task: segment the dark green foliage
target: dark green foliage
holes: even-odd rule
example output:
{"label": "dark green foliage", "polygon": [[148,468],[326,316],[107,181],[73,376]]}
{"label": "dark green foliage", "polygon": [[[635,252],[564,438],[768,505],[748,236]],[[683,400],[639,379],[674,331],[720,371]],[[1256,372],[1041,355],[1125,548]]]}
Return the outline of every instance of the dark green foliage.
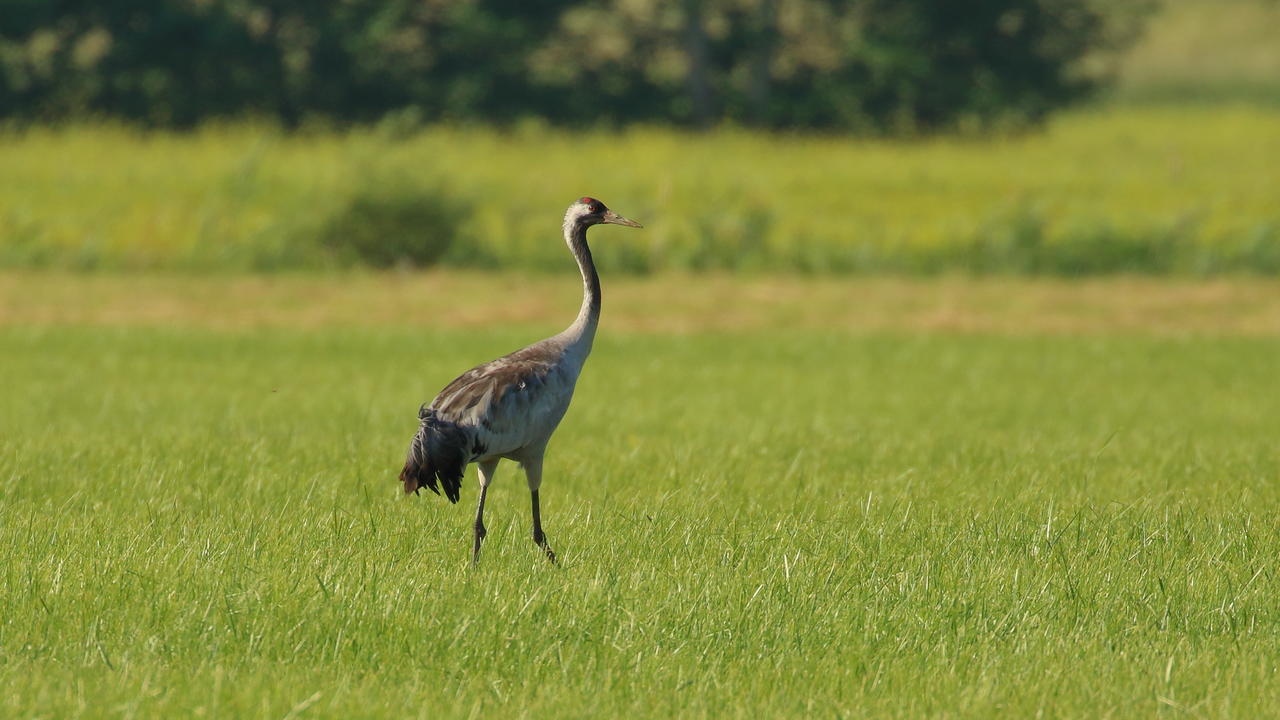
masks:
{"label": "dark green foliage", "polygon": [[5,3],[0,16],[0,115],[47,119],[87,113],[117,116],[155,125],[189,125],[206,117],[239,113],[274,113],[278,110],[262,101],[281,92],[281,74],[271,71],[276,53],[268,35],[252,32],[235,3],[124,2],[116,3],[78,2],[53,3],[25,0]]}
{"label": "dark green foliage", "polygon": [[501,123],[532,116],[560,123],[676,122],[701,126],[719,119],[767,126],[908,130],[1030,122],[1091,90],[1098,78],[1080,70],[1082,57],[1127,38],[1130,13],[1098,10],[1091,0],[987,0],[961,4],[943,0],[797,0],[780,7],[776,0],[687,0],[683,3],[555,0],[442,2],[351,0],[339,3],[145,0],[111,3],[10,1],[0,13],[0,116],[29,121],[104,114],[156,126],[189,126],[211,117],[248,114],[275,117],[292,126],[312,117],[358,123],[409,110],[426,121],[476,119]]}
{"label": "dark green foliage", "polygon": [[323,247],[332,253],[339,265],[361,264],[379,268],[397,266],[429,267],[444,259],[459,236],[470,209],[438,186],[423,186],[406,177],[375,179],[360,185],[358,191],[328,217],[315,236]]}

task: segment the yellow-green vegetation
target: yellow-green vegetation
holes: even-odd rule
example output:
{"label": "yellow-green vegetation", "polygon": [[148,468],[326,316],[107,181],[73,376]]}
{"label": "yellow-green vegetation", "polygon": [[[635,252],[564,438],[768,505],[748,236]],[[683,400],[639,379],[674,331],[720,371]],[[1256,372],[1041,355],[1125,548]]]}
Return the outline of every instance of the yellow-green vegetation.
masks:
{"label": "yellow-green vegetation", "polygon": [[[1142,334],[1162,337],[1221,336],[1280,337],[1280,285],[1267,278],[1172,279],[1128,276],[1062,279],[1007,277],[817,277],[665,273],[646,277],[606,274],[605,304],[610,332],[687,335],[711,332],[797,330],[1093,335]],[[483,330],[520,328],[535,334],[557,332],[577,311],[581,298],[576,284],[556,275],[450,269],[423,273],[286,273],[231,276],[164,273],[95,273],[24,271],[0,273],[0,326],[187,327],[222,331],[277,328],[338,329],[385,327]]]}
{"label": "yellow-green vegetation", "polygon": [[1280,3],[1273,0],[1162,0],[1157,12],[1151,16],[1140,39],[1121,59],[1116,90],[1117,97],[1131,100],[1213,101],[1228,98],[1260,100],[1274,103],[1280,99]]}
{"label": "yellow-green vegetation", "polygon": [[[0,330],[0,717],[362,718],[1268,717],[1280,703],[1275,646],[1280,627],[1280,556],[1277,330],[1182,338],[1129,327],[1130,333],[924,332],[914,326],[858,332],[794,324],[678,335],[617,326],[610,281],[600,338],[549,456],[541,493],[545,526],[563,564],[550,567],[529,540],[528,493],[514,467],[503,466],[488,497],[489,534],[479,568],[468,567],[474,469],[459,507],[432,496],[403,498],[394,479],[421,403],[460,370],[529,342],[560,313],[485,329],[353,322],[316,277],[232,278],[228,289],[163,277],[138,278],[134,318],[77,317],[88,303],[118,303],[130,278],[13,275],[57,323],[10,316]],[[305,329],[257,326],[238,306],[218,325],[223,296],[255,293],[269,305],[320,305]],[[1164,294],[1173,324],[1199,314],[1196,286],[1112,279],[1116,315],[1136,296]],[[503,275],[453,286],[457,304],[419,286],[408,293],[441,316],[516,281]],[[947,286],[955,296],[1025,304],[1042,285],[999,279]],[[163,327],[144,313],[167,304],[180,306],[203,293],[208,307],[170,321],[203,327]],[[816,315],[840,315],[849,301],[825,280],[807,303]],[[702,290],[677,292],[661,278],[652,293],[660,317]],[[386,312],[377,284],[359,275],[350,303]],[[745,284],[736,301],[750,308],[760,286]],[[1206,295],[1230,296],[1233,284],[1219,281]],[[576,283],[558,277],[569,303]]]}
{"label": "yellow-green vegetation", "polygon": [[0,135],[0,264],[15,266],[271,269],[383,262],[397,254],[458,265],[571,268],[558,237],[559,212],[581,194],[593,194],[648,225],[642,234],[598,234],[594,247],[604,267],[616,270],[739,268],[766,271],[963,270],[1026,273],[1280,271],[1280,164],[1280,110],[1243,106],[1224,108],[1135,108],[1076,112],[1055,118],[1041,132],[985,138],[855,139],[832,136],[770,136],[731,129],[700,135],[660,129],[576,132],[529,127],[511,133],[447,126],[407,132],[392,126],[340,133],[318,130],[292,135],[253,125],[208,126],[192,134],[140,133],[115,127],[77,126]]}

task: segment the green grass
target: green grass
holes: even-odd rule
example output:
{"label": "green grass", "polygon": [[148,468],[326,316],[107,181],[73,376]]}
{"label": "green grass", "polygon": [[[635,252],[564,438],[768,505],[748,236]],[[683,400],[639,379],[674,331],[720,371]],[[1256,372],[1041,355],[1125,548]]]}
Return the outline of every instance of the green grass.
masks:
{"label": "green grass", "polygon": [[468,567],[474,473],[457,508],[433,496],[401,498],[394,480],[418,405],[460,370],[531,340],[545,327],[468,330],[322,328],[308,331],[13,325],[0,329],[5,384],[0,405],[0,714],[9,717],[1032,717],[1263,717],[1280,704],[1276,659],[1280,484],[1275,337],[1173,338],[776,330],[679,336],[611,331],[607,313],[602,335],[548,459],[543,497],[546,528],[563,564],[550,567],[530,541],[524,481],[505,463],[490,498],[489,535],[480,567]]}
{"label": "green grass", "polygon": [[1042,132],[1012,136],[886,140],[815,136],[771,136],[729,129],[704,135],[657,129],[580,133],[531,128],[506,134],[487,129],[432,127],[406,137],[376,129],[287,135],[252,125],[211,126],[193,134],[142,134],[118,128],[81,126],[0,134],[0,267],[163,268],[250,270],[342,266],[363,252],[369,262],[386,262],[388,253],[435,259],[456,266],[569,269],[558,234],[560,214],[571,199],[589,193],[647,224],[646,232],[633,242],[597,242],[600,262],[617,271],[741,269],[751,271],[931,273],[956,269],[982,273],[1078,275],[1117,272],[1202,274],[1226,271],[1280,272],[1280,215],[1274,193],[1280,185],[1280,110],[1245,106],[1096,109],[1059,116]]}
{"label": "green grass", "polygon": [[1280,106],[1280,43],[1276,42],[1275,28],[1280,24],[1280,4],[1272,0],[1162,0],[1157,11],[1149,18],[1137,43],[1120,58],[1116,86],[1110,96],[1125,102],[1206,103],[1244,100]]}

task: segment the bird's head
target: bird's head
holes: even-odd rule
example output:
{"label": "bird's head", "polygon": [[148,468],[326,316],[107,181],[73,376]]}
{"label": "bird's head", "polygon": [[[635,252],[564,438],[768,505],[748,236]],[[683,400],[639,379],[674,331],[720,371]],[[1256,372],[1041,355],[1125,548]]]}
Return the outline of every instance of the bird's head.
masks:
{"label": "bird's head", "polygon": [[609,209],[600,201],[591,197],[583,197],[570,205],[566,213],[565,220],[566,226],[579,226],[587,227],[598,224],[614,224],[639,228],[643,227],[640,223],[621,216]]}

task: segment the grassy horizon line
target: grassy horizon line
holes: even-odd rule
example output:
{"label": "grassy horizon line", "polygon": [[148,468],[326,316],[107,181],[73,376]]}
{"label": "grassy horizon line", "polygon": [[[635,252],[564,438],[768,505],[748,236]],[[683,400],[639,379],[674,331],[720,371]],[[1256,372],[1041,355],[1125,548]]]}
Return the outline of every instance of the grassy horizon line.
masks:
{"label": "grassy horizon line", "polygon": [[0,135],[7,171],[0,179],[0,268],[167,269],[267,272],[404,265],[570,271],[557,230],[564,205],[580,195],[591,194],[648,226],[632,238],[592,235],[598,262],[616,272],[643,274],[668,270],[814,274],[943,273],[1080,276],[1116,273],[1193,276],[1226,273],[1280,274],[1280,216],[1271,189],[1280,185],[1280,108],[1130,107],[1077,111],[1052,118],[1041,132],[980,138],[946,137],[918,141],[762,134],[738,130],[699,134],[642,127],[616,133],[428,127],[405,134],[379,128],[287,135],[250,125],[216,125],[185,134],[80,126]]}

